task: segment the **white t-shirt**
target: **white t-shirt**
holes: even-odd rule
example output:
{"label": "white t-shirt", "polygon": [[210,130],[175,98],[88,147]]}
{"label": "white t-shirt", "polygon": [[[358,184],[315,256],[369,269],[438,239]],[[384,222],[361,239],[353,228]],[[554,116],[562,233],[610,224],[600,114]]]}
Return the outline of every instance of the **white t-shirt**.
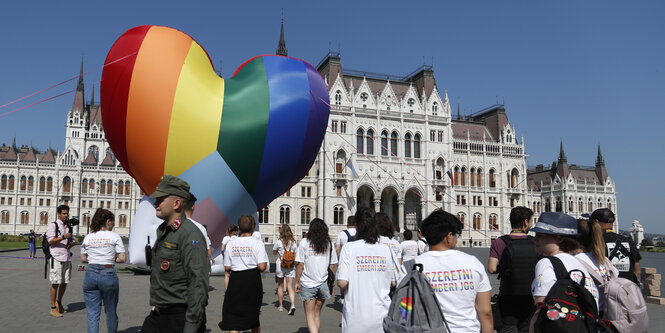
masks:
{"label": "white t-shirt", "polygon": [[278,255],[276,259],[277,266],[280,266],[281,261],[280,258],[284,256],[284,251],[288,249],[288,250],[293,252],[297,252],[297,248],[295,241],[294,241],[286,247],[284,245],[281,239],[278,239],[274,242],[273,247],[273,251],[278,251]]}
{"label": "white t-shirt", "polygon": [[[540,296],[546,296],[557,279],[552,265],[548,258],[544,258],[539,260],[535,269],[535,277],[531,287],[533,297]],[[567,253],[559,253],[554,256],[561,260],[568,271],[575,269],[584,272],[586,278],[584,283],[585,287],[593,296],[597,304],[599,303],[599,292],[587,270],[576,258]],[[579,272],[571,272],[571,278],[578,283],[583,279]]]}
{"label": "white t-shirt", "polygon": [[230,266],[232,271],[242,271],[256,268],[259,263],[267,263],[268,259],[264,244],[260,241],[252,237],[237,237],[230,240],[227,245],[224,252],[224,266],[228,267]]}
{"label": "white t-shirt", "polygon": [[434,290],[451,332],[480,332],[481,328],[476,309],[476,297],[478,293],[491,291],[491,285],[483,264],[474,256],[452,249],[443,251],[429,251],[417,257],[414,261],[423,265],[423,273]]}
{"label": "white t-shirt", "polygon": [[402,259],[403,261],[407,261],[413,259],[415,259],[418,255],[418,244],[413,240],[406,240],[401,243],[402,255]]}
{"label": "white t-shirt", "polygon": [[425,252],[429,251],[429,246],[424,238],[420,239],[417,239],[416,242],[418,246],[418,253],[421,254],[425,253]]}
{"label": "white t-shirt", "polygon": [[204,237],[207,245],[207,248],[210,249],[211,247],[211,243],[210,239],[207,234],[207,231],[203,225],[194,220],[190,218],[189,218],[198,228],[200,230]]}
{"label": "white t-shirt", "polygon": [[[595,257],[589,252],[585,253],[579,253],[574,257],[584,262],[593,267],[594,271],[599,274],[602,279],[602,282],[609,282],[610,274],[607,269],[609,265],[610,270],[614,272],[614,277],[618,277],[619,273],[618,269],[607,260],[606,265],[601,265]],[[599,297],[598,301],[599,311],[604,306],[603,299]]]}
{"label": "white t-shirt", "polygon": [[389,247],[381,243],[369,244],[362,240],[347,243],[341,250],[337,279],[348,281],[343,310],[342,327],[342,332],[383,332],[382,322],[384,317],[388,314],[388,309],[391,301],[389,297],[391,282],[395,281],[395,266],[392,261]]}
{"label": "white t-shirt", "polygon": [[228,236],[229,235],[225,236],[224,237],[222,241],[222,245],[224,245],[229,244],[227,243],[233,239],[237,238],[237,236],[236,235]]}
{"label": "white t-shirt", "polygon": [[262,237],[259,231],[254,231],[252,235],[252,237],[258,240],[263,241],[262,238]]}
{"label": "white t-shirt", "polygon": [[116,253],[124,253],[125,251],[124,245],[119,235],[115,232],[102,230],[86,235],[81,246],[81,254],[88,254],[88,261],[90,264],[109,265],[115,263]]}
{"label": "white t-shirt", "polygon": [[[337,238],[336,245],[342,247],[348,242],[348,238],[345,231],[341,231],[338,236]],[[350,228],[346,230],[351,236],[355,236],[356,234],[356,228]]]}
{"label": "white t-shirt", "polygon": [[301,241],[297,249],[295,261],[298,262],[304,263],[304,268],[300,280],[301,286],[307,288],[315,288],[326,282],[328,277],[327,270],[328,266],[334,264],[338,263],[336,252],[332,247],[331,243],[323,253],[316,253],[311,247],[308,239],[304,237]]}
{"label": "white t-shirt", "polygon": [[399,242],[393,238],[389,238],[384,236],[380,236],[379,239],[379,243],[387,245],[391,250],[393,254],[394,258],[398,263],[398,259],[402,258],[402,249]]}

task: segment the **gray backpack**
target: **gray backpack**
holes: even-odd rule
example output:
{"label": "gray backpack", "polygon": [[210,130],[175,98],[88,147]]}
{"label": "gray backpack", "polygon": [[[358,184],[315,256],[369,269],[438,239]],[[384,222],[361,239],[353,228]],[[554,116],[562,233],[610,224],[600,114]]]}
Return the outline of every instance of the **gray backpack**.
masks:
{"label": "gray backpack", "polygon": [[425,333],[432,332],[450,332],[443,313],[434,292],[426,278],[422,272],[423,268],[422,264],[416,264],[414,260],[410,260],[403,263],[408,272],[397,287],[393,295],[387,316],[383,319],[383,327],[385,332],[394,333],[420,332]]}
{"label": "gray backpack", "polygon": [[609,281],[604,282],[601,276],[586,262],[579,260],[587,269],[592,277],[599,291],[599,298],[603,299],[603,309],[599,309],[603,316],[602,320],[611,322],[609,324],[618,332],[622,333],[626,332],[635,333],[648,332],[648,316],[646,304],[639,286],[627,279],[619,277],[615,277],[613,271],[608,268],[607,270],[610,277]]}

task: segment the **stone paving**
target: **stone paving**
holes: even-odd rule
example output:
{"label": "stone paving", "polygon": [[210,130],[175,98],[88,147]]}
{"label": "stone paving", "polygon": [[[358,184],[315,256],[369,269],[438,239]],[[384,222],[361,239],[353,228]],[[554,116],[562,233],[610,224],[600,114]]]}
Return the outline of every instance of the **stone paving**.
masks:
{"label": "stone paving", "polygon": [[[44,262],[42,258],[30,259],[27,251],[0,252],[0,293],[2,301],[0,305],[0,332],[24,332],[28,331],[47,332],[86,332],[86,314],[82,291],[83,272],[75,271],[80,261],[78,254],[80,250],[77,246],[74,250],[72,279],[62,301],[67,311],[61,319],[48,316],[50,306],[48,297],[49,283],[43,276]],[[140,327],[149,310],[149,275],[135,275],[130,272],[119,272],[120,286],[120,295],[118,307],[119,325],[118,332],[140,332]],[[288,317],[287,312],[277,312],[277,296],[275,292],[276,285],[273,273],[263,273],[264,301],[261,312],[262,332],[308,332],[304,315],[302,303],[296,295],[296,314]],[[208,321],[208,331],[219,332],[217,324],[221,319],[221,313],[224,291],[224,276],[213,276],[210,280],[209,304],[206,310]],[[341,304],[328,300],[321,313],[322,321],[321,332],[340,332]],[[648,304],[650,327],[665,327],[665,306]],[[488,249],[459,249],[476,256],[485,264],[488,256]],[[100,332],[106,332],[103,310],[100,322]],[[493,293],[498,292],[498,281],[492,276]],[[271,259],[274,260],[270,246],[266,246]],[[285,297],[285,307],[288,308],[288,297]],[[120,270],[129,265],[117,265]]]}

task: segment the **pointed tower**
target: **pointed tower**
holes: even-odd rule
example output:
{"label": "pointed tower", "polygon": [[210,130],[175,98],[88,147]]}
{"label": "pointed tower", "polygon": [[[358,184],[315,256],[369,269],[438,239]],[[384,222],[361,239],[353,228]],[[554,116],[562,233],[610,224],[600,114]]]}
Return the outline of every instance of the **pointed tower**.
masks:
{"label": "pointed tower", "polygon": [[80,73],[76,90],[73,106],[68,115],[66,126],[66,137],[65,144],[67,148],[67,154],[82,156],[85,144],[84,141],[85,134],[84,129],[85,124],[88,113],[88,105],[86,105],[84,94],[83,63],[83,57],[81,61]]}
{"label": "pointed tower", "polygon": [[78,80],[74,102],[71,112],[69,121],[73,119],[77,111],[80,117],[83,113],[85,105],[84,96],[83,70],[83,58],[81,59],[80,74]]}
{"label": "pointed tower", "polygon": [[286,43],[284,37],[284,21],[283,8],[282,10],[282,14],[281,27],[280,38],[276,52],[276,55],[287,56],[288,56],[288,51],[286,47]]}
{"label": "pointed tower", "polygon": [[562,179],[566,179],[567,178],[569,174],[569,170],[567,162],[567,158],[564,151],[563,143],[561,140],[560,148],[560,152],[558,160],[556,172]]}
{"label": "pointed tower", "polygon": [[605,164],[601,151],[600,145],[598,145],[597,160],[596,159],[595,170],[596,174],[599,180],[602,184],[604,184],[608,177],[607,170],[606,172]]}

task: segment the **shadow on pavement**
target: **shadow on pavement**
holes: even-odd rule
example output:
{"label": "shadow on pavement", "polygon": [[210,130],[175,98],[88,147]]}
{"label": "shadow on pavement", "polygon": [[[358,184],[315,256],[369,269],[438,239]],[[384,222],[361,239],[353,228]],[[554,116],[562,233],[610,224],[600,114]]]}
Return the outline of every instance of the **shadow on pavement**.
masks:
{"label": "shadow on pavement", "polygon": [[69,303],[66,308],[65,310],[68,312],[74,312],[82,310],[86,308],[85,303],[83,302],[77,302],[73,303]]}
{"label": "shadow on pavement", "polygon": [[141,326],[133,326],[135,327],[130,327],[126,329],[117,331],[119,333],[133,333],[140,332],[140,329],[143,327]]}

